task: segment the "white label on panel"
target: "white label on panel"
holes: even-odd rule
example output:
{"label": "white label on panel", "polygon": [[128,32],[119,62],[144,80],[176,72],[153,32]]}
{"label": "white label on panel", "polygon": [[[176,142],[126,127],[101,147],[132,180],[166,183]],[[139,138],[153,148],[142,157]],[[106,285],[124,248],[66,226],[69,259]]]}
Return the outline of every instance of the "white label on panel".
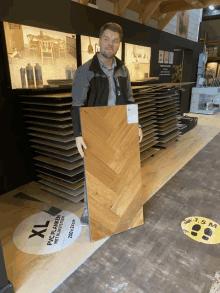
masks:
{"label": "white label on panel", "polygon": [[134,123],[138,123],[138,105],[134,104],[131,104],[127,105],[127,120],[128,124]]}

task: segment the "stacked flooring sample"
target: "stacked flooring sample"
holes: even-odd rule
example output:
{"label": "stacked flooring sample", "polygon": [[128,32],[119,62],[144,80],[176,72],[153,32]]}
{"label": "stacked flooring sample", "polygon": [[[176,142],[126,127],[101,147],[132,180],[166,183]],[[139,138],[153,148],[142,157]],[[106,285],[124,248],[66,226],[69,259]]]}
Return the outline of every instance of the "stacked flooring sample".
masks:
{"label": "stacked flooring sample", "polygon": [[65,93],[61,93],[30,95],[20,95],[21,103],[23,104],[23,108],[26,125],[30,138],[31,146],[37,155],[34,158],[38,178],[43,190],[76,203],[84,198],[84,171],[83,160],[78,152],[73,133],[72,120],[70,114],[70,110],[72,102],[71,92]]}
{"label": "stacked flooring sample", "polygon": [[154,85],[146,85],[134,86],[132,87],[134,95],[135,103],[138,103],[139,120],[142,126],[143,135],[143,139],[141,143],[141,162],[143,162],[151,156],[161,148],[166,148],[169,144],[178,139],[180,135],[178,128],[179,121],[180,117],[179,113],[180,109],[180,99],[178,90],[170,85],[164,84],[156,84]]}

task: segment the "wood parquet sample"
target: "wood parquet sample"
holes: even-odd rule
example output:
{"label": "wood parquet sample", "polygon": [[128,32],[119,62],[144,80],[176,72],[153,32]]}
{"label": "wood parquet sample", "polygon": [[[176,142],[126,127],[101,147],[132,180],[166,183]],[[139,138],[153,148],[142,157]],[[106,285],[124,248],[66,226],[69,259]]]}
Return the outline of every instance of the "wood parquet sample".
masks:
{"label": "wood parquet sample", "polygon": [[72,123],[67,124],[69,123],[63,122],[66,124],[62,124],[62,122],[50,121],[50,123],[46,122],[44,121],[46,120],[40,119],[42,120],[38,120],[34,119],[36,120],[27,120],[26,123],[37,125],[41,125],[49,127],[59,128],[63,128],[61,129],[72,127]]}
{"label": "wood parquet sample", "polygon": [[84,151],[85,157],[85,171],[88,201],[91,241],[93,242],[102,238],[116,234],[143,224],[142,188],[141,183],[140,154],[138,131],[138,123],[127,124],[127,110],[126,105],[112,107],[96,107],[80,108],[82,131],[82,136],[87,146]]}

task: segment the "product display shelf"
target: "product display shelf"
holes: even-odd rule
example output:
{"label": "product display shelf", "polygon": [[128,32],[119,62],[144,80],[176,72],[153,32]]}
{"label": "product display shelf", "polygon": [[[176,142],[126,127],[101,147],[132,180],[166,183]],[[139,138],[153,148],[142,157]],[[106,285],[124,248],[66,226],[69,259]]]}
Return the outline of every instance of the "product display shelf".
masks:
{"label": "product display shelf", "polygon": [[157,130],[158,142],[154,147],[162,148],[166,148],[172,142],[177,140],[180,135],[179,129],[180,109],[180,100],[179,91],[173,86],[167,87],[167,86],[162,89],[158,89],[158,90],[154,92],[155,103],[156,109],[156,114],[155,114],[157,122],[156,123]]}
{"label": "product display shelf", "polygon": [[72,102],[71,91],[67,93],[54,93],[38,94],[32,93],[19,95],[25,119],[26,126],[31,146],[34,151],[34,160],[38,182],[43,190],[51,194],[76,203],[80,201],[84,198],[84,171],[83,160],[78,152],[75,141],[70,112]]}
{"label": "product display shelf", "polygon": [[139,86],[132,86],[134,97],[135,102],[138,106],[138,113],[139,121],[142,126],[142,130],[143,136],[142,140],[140,144],[140,152],[141,166],[160,149],[153,148],[158,142],[156,123],[156,106],[154,96],[150,91],[151,89],[155,90],[155,85],[148,85],[144,87],[143,86],[137,87]]}
{"label": "product display shelf", "polygon": [[[139,115],[139,120],[141,125],[142,123],[143,136],[143,140],[141,144],[141,151],[143,151],[143,144],[145,147],[147,138],[145,131],[147,131],[151,133],[152,129],[155,130],[155,144],[151,146],[151,149],[155,149],[157,151],[160,149],[165,148],[172,142],[178,139],[179,136],[181,135],[179,131],[180,107],[180,98],[178,86],[176,85],[156,82],[155,84],[148,84],[140,83],[138,86],[137,82],[132,88],[134,95],[135,102],[138,103]],[[153,120],[154,128],[151,128],[151,123],[143,126],[143,121],[149,117]],[[144,111],[143,106],[146,106],[146,101],[148,101],[148,105],[152,107],[151,111]],[[151,150],[149,150],[144,152],[145,155],[149,157],[151,156]],[[152,121],[149,118],[148,121]]]}

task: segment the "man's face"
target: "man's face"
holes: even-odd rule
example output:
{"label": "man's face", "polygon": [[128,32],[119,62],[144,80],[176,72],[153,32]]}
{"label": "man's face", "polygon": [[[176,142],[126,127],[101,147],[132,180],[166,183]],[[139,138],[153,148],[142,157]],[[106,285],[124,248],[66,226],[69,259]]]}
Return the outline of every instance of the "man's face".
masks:
{"label": "man's face", "polygon": [[118,32],[114,32],[108,29],[104,31],[104,32],[99,40],[100,51],[103,56],[108,59],[110,59],[114,56],[115,56],[119,48],[120,42],[120,36]]}

